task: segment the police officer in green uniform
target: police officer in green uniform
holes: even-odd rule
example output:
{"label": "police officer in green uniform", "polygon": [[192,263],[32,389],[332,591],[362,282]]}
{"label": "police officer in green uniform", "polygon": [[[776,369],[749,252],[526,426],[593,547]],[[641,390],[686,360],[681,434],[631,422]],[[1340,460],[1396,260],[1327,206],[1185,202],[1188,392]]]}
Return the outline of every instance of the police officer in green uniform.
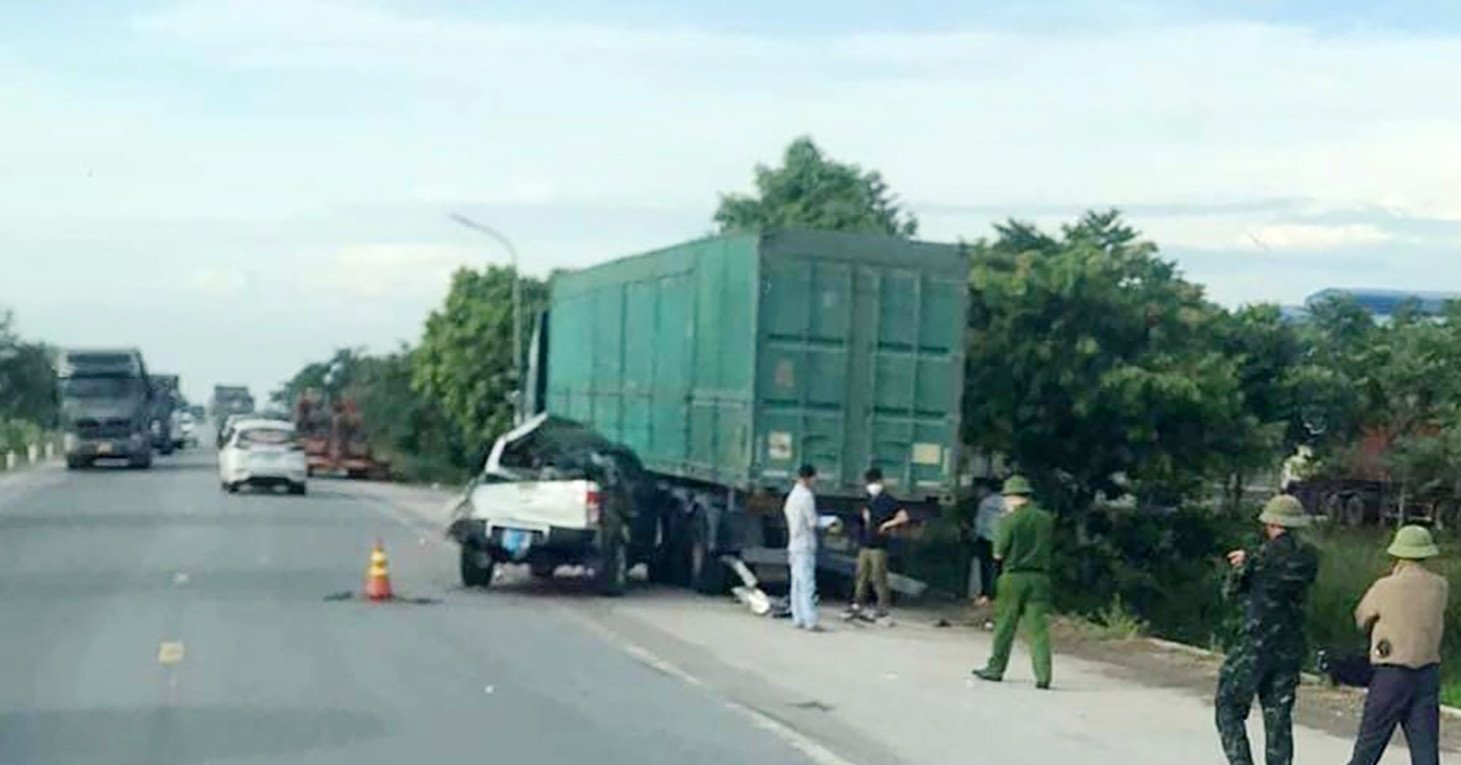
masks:
{"label": "police officer in green uniform", "polygon": [[1310,521],[1296,497],[1279,495],[1267,501],[1258,519],[1264,526],[1265,539],[1257,551],[1235,550],[1227,554],[1232,570],[1224,587],[1225,595],[1242,603],[1242,628],[1220,671],[1215,702],[1216,723],[1225,755],[1231,765],[1253,765],[1245,723],[1255,695],[1262,708],[1266,740],[1266,765],[1290,765],[1293,759],[1292,716],[1306,646],[1303,630],[1304,602],[1317,574],[1318,558],[1315,549],[1292,531]]}
{"label": "police officer in green uniform", "polygon": [[1048,628],[1048,616],[1051,594],[1050,569],[1055,517],[1032,502],[1032,486],[1023,476],[1015,475],[1006,480],[1002,492],[1006,500],[1007,515],[1000,522],[994,548],[994,558],[1001,567],[996,602],[997,612],[993,650],[986,667],[972,672],[979,679],[998,682],[1002,679],[1020,621],[1024,618],[1028,629],[1037,688],[1048,689],[1051,682],[1052,664]]}

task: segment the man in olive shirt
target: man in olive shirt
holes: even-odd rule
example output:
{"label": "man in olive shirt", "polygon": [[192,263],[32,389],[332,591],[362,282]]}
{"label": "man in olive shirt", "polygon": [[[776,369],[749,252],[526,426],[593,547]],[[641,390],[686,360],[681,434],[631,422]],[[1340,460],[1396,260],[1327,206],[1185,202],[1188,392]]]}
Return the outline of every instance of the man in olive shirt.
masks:
{"label": "man in olive shirt", "polygon": [[1396,560],[1391,573],[1375,582],[1365,595],[1354,613],[1358,627],[1370,633],[1370,660],[1374,669],[1350,765],[1373,765],[1380,760],[1397,724],[1403,728],[1413,765],[1434,765],[1438,763],[1440,652],[1448,594],[1448,580],[1426,569],[1422,562],[1440,554],[1428,529],[1418,526],[1405,526],[1398,530],[1387,552]]}
{"label": "man in olive shirt", "polygon": [[1048,615],[1051,593],[1050,567],[1055,517],[1032,502],[1032,487],[1026,478],[1015,474],[1006,481],[1003,488],[1007,513],[1000,523],[994,550],[994,559],[1002,564],[1002,572],[998,582],[997,616],[992,654],[986,667],[972,672],[975,676],[987,681],[1000,681],[1003,676],[1020,621],[1024,617],[1029,630],[1031,651],[1037,688],[1048,689],[1051,683],[1052,663],[1048,629]]}

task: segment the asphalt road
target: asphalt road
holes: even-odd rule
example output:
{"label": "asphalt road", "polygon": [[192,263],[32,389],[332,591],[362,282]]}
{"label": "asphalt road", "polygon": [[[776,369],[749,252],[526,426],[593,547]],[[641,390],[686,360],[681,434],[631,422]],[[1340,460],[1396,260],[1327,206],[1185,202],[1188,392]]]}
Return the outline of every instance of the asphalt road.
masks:
{"label": "asphalt road", "polygon": [[[701,687],[654,666],[549,599],[460,590],[451,576],[450,553],[434,533],[328,480],[312,481],[308,497],[258,493],[230,496],[219,491],[211,453],[198,451],[159,460],[153,471],[36,469],[27,477],[0,479],[0,763],[403,763],[407,762],[620,763],[806,763],[817,756]],[[385,604],[327,600],[332,593],[359,591],[370,545],[377,537],[386,544],[398,593],[437,602]]]}

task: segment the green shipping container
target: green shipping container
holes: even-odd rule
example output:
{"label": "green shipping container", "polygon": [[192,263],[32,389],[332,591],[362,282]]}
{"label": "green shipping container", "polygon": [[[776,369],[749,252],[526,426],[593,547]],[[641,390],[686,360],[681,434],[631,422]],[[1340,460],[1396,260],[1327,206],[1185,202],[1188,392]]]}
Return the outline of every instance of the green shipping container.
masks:
{"label": "green shipping container", "polygon": [[801,462],[812,462],[820,474],[819,493],[852,496],[860,490],[863,470],[876,464],[905,499],[950,497],[956,483],[958,431],[964,367],[968,261],[963,248],[874,235],[793,231],[709,238],[553,276],[547,327],[546,408],[550,413],[583,422],[635,450],[649,469],[666,475],[745,490],[785,486]]}

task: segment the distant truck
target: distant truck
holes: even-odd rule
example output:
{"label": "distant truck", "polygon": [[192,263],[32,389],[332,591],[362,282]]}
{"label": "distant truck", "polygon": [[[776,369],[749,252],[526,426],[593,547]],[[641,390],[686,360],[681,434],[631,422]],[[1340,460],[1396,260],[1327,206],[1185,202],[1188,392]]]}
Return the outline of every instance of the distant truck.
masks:
{"label": "distant truck", "polygon": [[69,470],[85,467],[100,459],[125,459],[130,467],[146,469],[152,466],[154,444],[152,432],[155,398],[142,355],[137,349],[74,349],[61,352],[57,366],[58,392],[62,410],[64,456]]}
{"label": "distant truck", "polygon": [[[543,413],[499,440],[484,472],[460,502],[449,532],[461,545],[463,583],[484,584],[483,571],[500,562],[582,561],[604,584],[618,581],[617,567],[646,563],[653,578],[712,592],[724,590],[728,558],[773,565],[786,542],[780,502],[802,462],[817,468],[819,511],[848,515],[856,512],[867,467],[879,466],[895,496],[915,515],[930,514],[958,496],[959,422],[964,370],[968,261],[964,248],[872,235],[820,232],[785,232],[710,238],[552,276],[548,310],[538,319],[523,396],[530,413]],[[828,553],[818,563],[846,571],[851,562]],[[621,497],[621,509],[602,511],[608,496]]]}
{"label": "distant truck", "polygon": [[179,376],[174,374],[152,374],[148,377],[152,390],[153,398],[152,421],[150,426],[154,449],[165,456],[174,452],[176,441],[173,430],[174,422],[174,413],[180,402],[181,396]]}
{"label": "distant truck", "polygon": [[1452,477],[1426,484],[1407,483],[1392,475],[1387,463],[1397,437],[1384,429],[1369,429],[1346,451],[1324,463],[1308,468],[1305,475],[1290,482],[1285,489],[1299,498],[1310,514],[1325,516],[1335,523],[1351,526],[1418,522],[1446,529],[1461,528],[1461,482]]}
{"label": "distant truck", "polygon": [[338,396],[328,399],[318,391],[308,390],[301,394],[295,402],[293,421],[306,455],[310,474],[335,474],[353,478],[386,479],[390,474],[390,463],[374,452],[365,421],[354,400],[348,397]]}
{"label": "distant truck", "polygon": [[217,435],[221,438],[223,434],[223,425],[230,415],[243,415],[254,414],[256,402],[246,386],[218,384],[214,386],[214,390],[208,406],[209,414],[218,430]]}
{"label": "distant truck", "polygon": [[215,385],[212,398],[209,405],[210,415],[216,419],[221,420],[231,414],[252,414],[255,410],[255,400],[246,386],[226,385]]}

